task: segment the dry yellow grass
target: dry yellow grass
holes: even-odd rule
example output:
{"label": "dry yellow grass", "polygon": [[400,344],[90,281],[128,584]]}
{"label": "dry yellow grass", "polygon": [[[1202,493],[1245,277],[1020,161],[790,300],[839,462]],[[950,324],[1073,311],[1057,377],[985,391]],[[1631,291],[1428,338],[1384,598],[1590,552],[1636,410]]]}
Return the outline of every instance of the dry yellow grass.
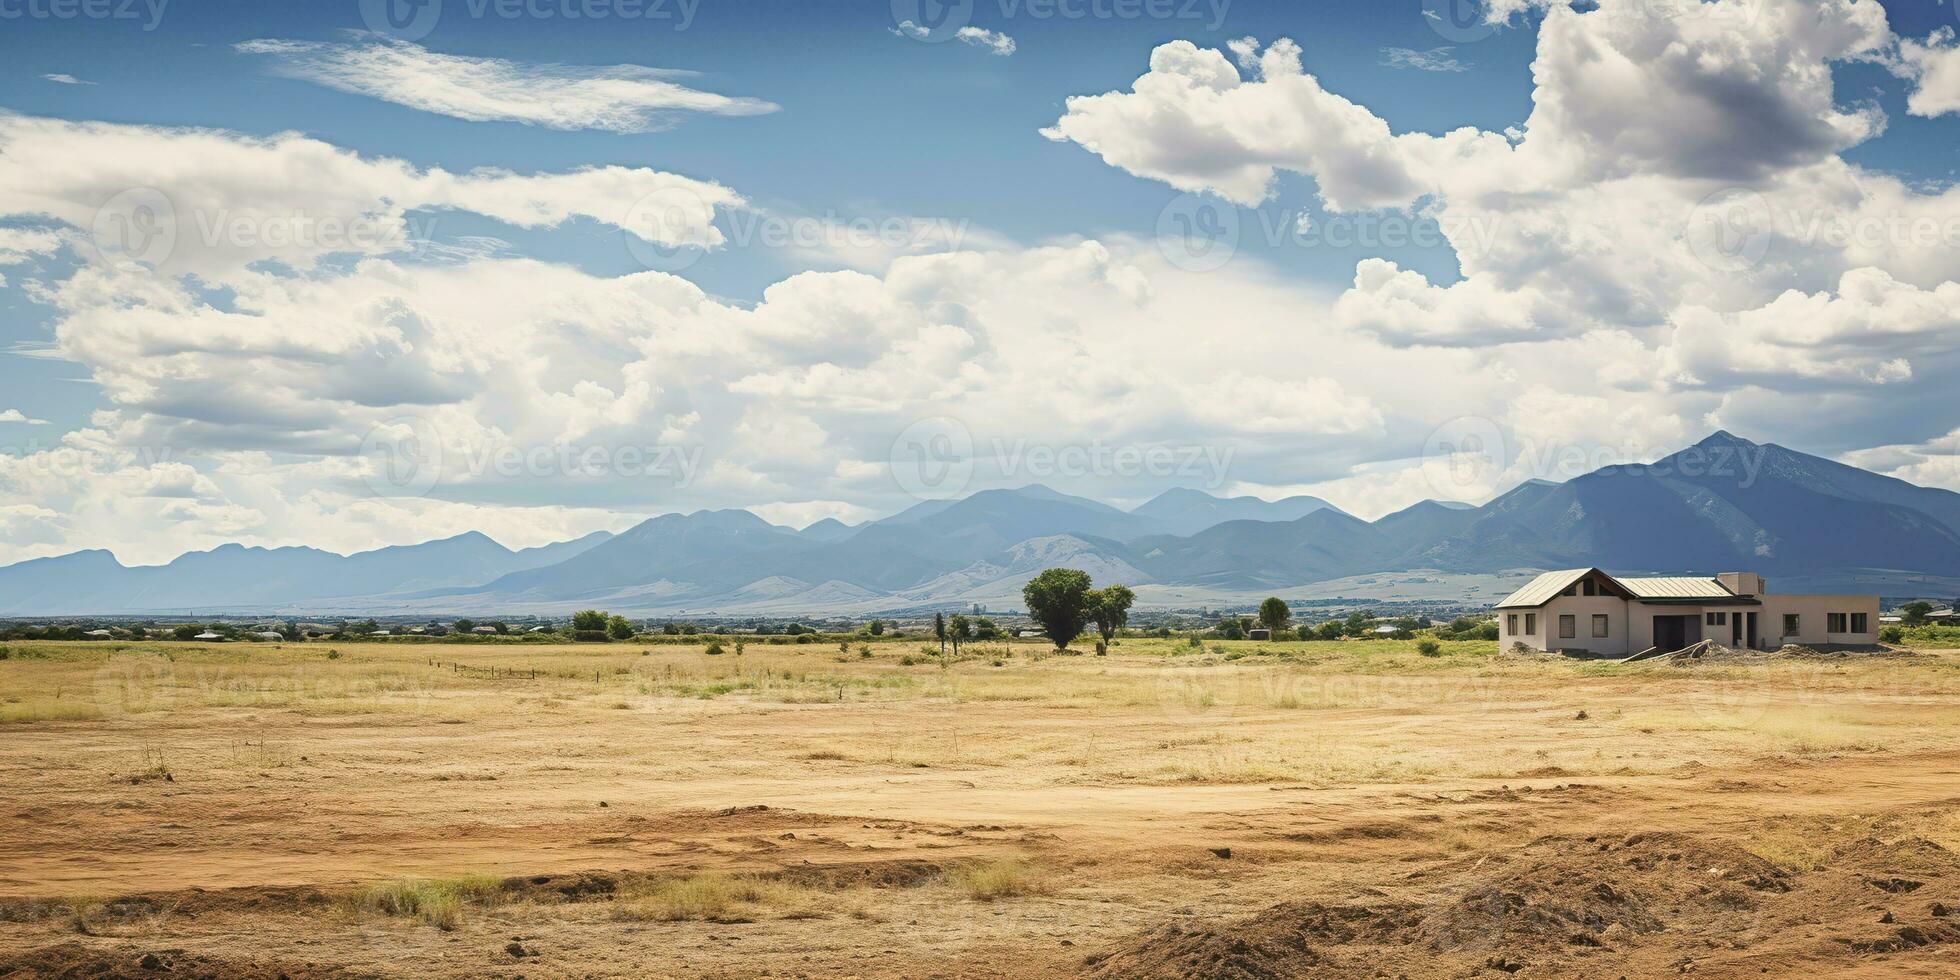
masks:
{"label": "dry yellow grass", "polygon": [[763,918],[801,919],[821,917],[836,908],[833,894],[794,884],[746,876],[709,873],[677,878],[663,879],[640,885],[621,897],[614,911],[618,918],[637,921],[705,921],[723,923],[748,922]]}

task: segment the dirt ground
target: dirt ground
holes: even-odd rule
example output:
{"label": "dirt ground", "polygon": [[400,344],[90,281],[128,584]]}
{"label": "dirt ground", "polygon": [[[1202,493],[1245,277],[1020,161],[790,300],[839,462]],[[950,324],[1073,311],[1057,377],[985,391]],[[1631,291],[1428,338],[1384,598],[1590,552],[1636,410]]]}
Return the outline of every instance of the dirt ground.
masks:
{"label": "dirt ground", "polygon": [[1188,645],[1126,639],[1108,656],[1043,656],[1036,645],[984,646],[949,664],[911,643],[763,646],[709,657],[700,646],[13,644],[0,664],[0,977],[1349,977],[1960,976],[1960,653],[1819,657],[1729,665],[1613,665],[1501,654],[1490,644],[1449,644],[1435,657],[1400,642]]}

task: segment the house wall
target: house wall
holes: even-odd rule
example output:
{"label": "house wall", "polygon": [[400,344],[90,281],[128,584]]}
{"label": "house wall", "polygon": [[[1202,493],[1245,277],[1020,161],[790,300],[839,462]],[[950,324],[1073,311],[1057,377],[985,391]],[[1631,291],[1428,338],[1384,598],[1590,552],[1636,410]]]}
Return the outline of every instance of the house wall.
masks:
{"label": "house wall", "polygon": [[[1771,595],[1761,596],[1763,617],[1759,629],[1762,637],[1772,649],[1784,643],[1795,643],[1809,646],[1876,645],[1880,614],[1878,597],[1869,595]],[[1835,633],[1827,631],[1829,613],[1866,614],[1867,630],[1862,633]],[[1783,617],[1786,613],[1800,616],[1799,633],[1794,636],[1783,636]]]}
{"label": "house wall", "polygon": [[[1560,596],[1548,603],[1544,611],[1549,622],[1539,624],[1545,640],[1541,648],[1550,651],[1569,651],[1608,655],[1628,653],[1628,602],[1615,596]],[[1602,639],[1593,637],[1592,616],[1602,613],[1608,617],[1608,636]],[[1559,618],[1566,615],[1574,616],[1576,629],[1573,638],[1562,638],[1559,634]]]}

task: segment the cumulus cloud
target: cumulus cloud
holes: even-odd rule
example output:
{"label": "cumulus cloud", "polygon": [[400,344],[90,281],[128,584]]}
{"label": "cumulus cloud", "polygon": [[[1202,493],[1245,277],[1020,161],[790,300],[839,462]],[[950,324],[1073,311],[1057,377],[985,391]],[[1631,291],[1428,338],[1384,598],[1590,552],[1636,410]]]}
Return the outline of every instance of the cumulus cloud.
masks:
{"label": "cumulus cloud", "polygon": [[593,129],[630,133],[666,129],[688,114],[743,116],[775,112],[779,107],[765,100],[703,92],[675,81],[693,73],[628,65],[593,67],[529,64],[502,59],[441,54],[402,40],[362,33],[346,43],[263,39],[238,43],[236,51],[273,58],[273,70],[281,75],[438,114],[471,121],[510,121],[562,130]]}
{"label": "cumulus cloud", "polygon": [[49,424],[46,420],[28,417],[19,410],[10,408],[8,409],[0,410],[0,423],[21,423],[33,425],[44,425]]}
{"label": "cumulus cloud", "polygon": [[80,79],[72,75],[64,73],[51,73],[40,76],[43,80],[64,85],[93,85],[97,83]]}
{"label": "cumulus cloud", "polygon": [[31,215],[64,223],[87,239],[81,252],[113,264],[128,262],[223,281],[267,260],[308,271],[329,254],[376,255],[409,251],[427,231],[410,222],[410,211],[470,210],[520,227],[549,227],[577,217],[609,224],[660,245],[718,247],[725,237],[712,223],[716,210],[740,206],[743,198],[719,184],[641,168],[598,167],[565,173],[523,175],[494,169],[457,174],[386,158],[369,158],[292,132],[263,138],[211,130],[176,129],[0,115],[0,214]]}
{"label": "cumulus cloud", "polygon": [[1935,117],[1949,113],[1960,113],[1960,44],[1956,44],[1956,34],[1953,28],[1940,28],[1922,42],[1904,39],[1900,42],[1897,72],[1914,81],[1914,86],[1908,98],[1908,112],[1914,116]]}

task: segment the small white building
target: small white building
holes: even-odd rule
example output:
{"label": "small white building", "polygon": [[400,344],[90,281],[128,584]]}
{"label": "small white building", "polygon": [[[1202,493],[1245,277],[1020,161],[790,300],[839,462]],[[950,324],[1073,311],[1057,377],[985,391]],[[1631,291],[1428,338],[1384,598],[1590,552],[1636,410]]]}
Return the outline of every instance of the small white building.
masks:
{"label": "small white building", "polygon": [[210,642],[217,641],[221,641],[225,638],[220,634],[210,631],[206,631],[195,636],[194,640]]}
{"label": "small white building", "polygon": [[1816,647],[1876,645],[1880,619],[1879,598],[1874,595],[1771,595],[1766,582],[1754,572],[1731,572],[1709,577],[1616,578],[1596,568],[1546,572],[1498,604],[1501,645],[1506,649],[1516,644],[1543,651],[1625,656],[1652,648],[1673,652],[1705,639],[1738,649],[1772,650],[1789,643]]}

